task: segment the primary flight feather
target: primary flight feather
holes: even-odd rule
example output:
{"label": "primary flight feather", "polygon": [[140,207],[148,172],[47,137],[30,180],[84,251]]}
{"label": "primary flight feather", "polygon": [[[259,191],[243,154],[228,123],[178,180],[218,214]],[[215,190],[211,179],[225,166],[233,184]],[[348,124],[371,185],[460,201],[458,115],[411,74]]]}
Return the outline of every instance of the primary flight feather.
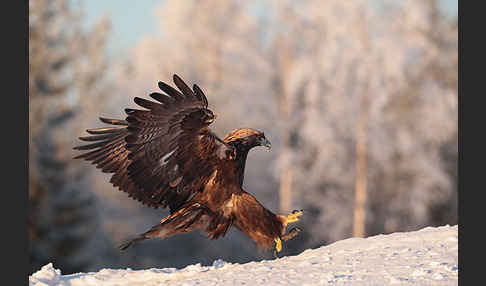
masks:
{"label": "primary flight feather", "polygon": [[158,86],[163,93],[154,92],[149,96],[157,102],[137,97],[133,101],[145,109],[124,109],[127,115],[126,120],[99,118],[110,127],[86,130],[91,135],[78,138],[91,143],[73,148],[86,152],[74,157],[89,161],[104,172],[113,174],[109,182],[143,204],[156,208],[169,207],[170,214],[146,232],[122,245],[122,249],[129,247],[132,243],[149,238],[166,238],[175,234],[188,232],[198,229],[204,231],[213,240],[225,235],[230,227],[234,226],[254,240],[259,247],[266,249],[274,248],[277,252],[281,250],[281,242],[294,237],[300,231],[297,227],[288,232],[286,230],[287,225],[298,220],[303,211],[294,211],[286,216],[274,214],[259,203],[253,196],[242,189],[247,153],[254,147],[259,146],[272,147],[263,132],[248,128],[240,128],[229,133],[222,139],[213,133],[209,127],[216,117],[208,107],[208,101],[202,90],[195,84],[191,90],[178,75],[174,75],[173,80],[176,88],[159,81]]}

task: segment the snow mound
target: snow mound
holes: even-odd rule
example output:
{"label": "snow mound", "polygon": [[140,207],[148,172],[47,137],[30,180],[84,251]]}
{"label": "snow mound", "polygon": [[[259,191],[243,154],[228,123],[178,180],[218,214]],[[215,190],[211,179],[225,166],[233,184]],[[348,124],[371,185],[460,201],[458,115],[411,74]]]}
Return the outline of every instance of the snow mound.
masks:
{"label": "snow mound", "polygon": [[181,269],[172,268],[139,270],[125,269],[103,269],[98,272],[81,273],[64,275],[50,263],[29,277],[29,286],[68,285],[200,285],[333,285],[458,285],[458,225],[440,227],[429,227],[413,232],[406,232],[362,238],[349,238],[320,248],[307,250],[296,256],[243,264],[232,264],[219,259],[215,261],[212,266],[191,265]]}

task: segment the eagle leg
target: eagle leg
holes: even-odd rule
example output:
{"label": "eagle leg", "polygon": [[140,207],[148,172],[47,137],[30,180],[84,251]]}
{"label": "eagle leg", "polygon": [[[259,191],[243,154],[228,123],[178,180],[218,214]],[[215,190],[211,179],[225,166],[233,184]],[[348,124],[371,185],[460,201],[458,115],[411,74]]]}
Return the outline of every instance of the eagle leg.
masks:
{"label": "eagle leg", "polygon": [[299,221],[299,217],[302,216],[303,212],[303,210],[293,210],[292,213],[287,216],[287,223],[291,223]]}

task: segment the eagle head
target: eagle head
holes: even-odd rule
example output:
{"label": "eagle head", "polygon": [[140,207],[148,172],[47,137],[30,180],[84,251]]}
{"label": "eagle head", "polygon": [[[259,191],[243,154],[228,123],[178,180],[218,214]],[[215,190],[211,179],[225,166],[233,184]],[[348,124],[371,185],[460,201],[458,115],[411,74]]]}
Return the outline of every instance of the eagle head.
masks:
{"label": "eagle head", "polygon": [[204,123],[209,125],[210,124],[215,120],[217,116],[210,110],[208,109],[203,109],[202,112],[204,113],[202,117]]}
{"label": "eagle head", "polygon": [[265,137],[264,133],[258,130],[249,128],[241,128],[232,131],[225,136],[223,140],[224,142],[234,146],[239,150],[243,150],[247,151],[254,147],[261,146],[266,147],[269,151],[271,148],[271,142]]}

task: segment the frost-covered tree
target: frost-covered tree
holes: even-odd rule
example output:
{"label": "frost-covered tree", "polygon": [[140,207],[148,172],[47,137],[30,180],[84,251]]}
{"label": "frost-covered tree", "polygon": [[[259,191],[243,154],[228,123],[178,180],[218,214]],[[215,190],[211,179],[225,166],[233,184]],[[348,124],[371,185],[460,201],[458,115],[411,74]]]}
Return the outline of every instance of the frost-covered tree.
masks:
{"label": "frost-covered tree", "polygon": [[79,10],[73,9],[71,1],[43,0],[29,1],[29,199],[29,244],[30,272],[36,271],[45,264],[52,262],[67,273],[92,269],[94,258],[89,250],[97,247],[93,239],[97,231],[96,205],[90,189],[90,184],[85,175],[85,170],[72,160],[72,145],[81,127],[76,121],[81,113],[88,112],[93,100],[99,100],[99,90],[103,87],[100,83],[106,67],[103,51],[107,34],[108,22],[104,21],[95,26],[92,31],[85,32],[81,27]]}
{"label": "frost-covered tree", "polygon": [[[332,241],[352,235],[355,190],[366,191],[361,207],[366,211],[366,234],[418,228],[432,221],[428,212],[432,204],[451,206],[448,216],[454,222],[454,182],[443,168],[441,155],[444,143],[449,145],[450,154],[454,154],[454,141],[457,136],[457,95],[454,84],[457,67],[453,64],[457,47],[457,36],[447,23],[432,16],[440,12],[435,2],[408,1],[406,7],[390,5],[386,2],[350,1],[290,1],[282,8],[287,15],[284,21],[277,22],[283,26],[286,43],[294,46],[293,65],[286,88],[293,91],[288,97],[292,106],[292,122],[297,125],[292,136],[294,144],[291,160],[293,168],[293,197],[311,210],[313,242]],[[429,66],[447,66],[439,77],[433,78]],[[396,102],[406,90],[410,92],[405,102]],[[442,75],[453,83],[448,87],[440,83]],[[415,123],[407,127],[403,125],[405,120]],[[410,82],[412,74],[416,75],[418,81]],[[390,121],[400,114],[402,119]],[[394,103],[399,110],[390,110]],[[410,99],[414,105],[407,105]],[[361,157],[365,163],[358,163]]]}

